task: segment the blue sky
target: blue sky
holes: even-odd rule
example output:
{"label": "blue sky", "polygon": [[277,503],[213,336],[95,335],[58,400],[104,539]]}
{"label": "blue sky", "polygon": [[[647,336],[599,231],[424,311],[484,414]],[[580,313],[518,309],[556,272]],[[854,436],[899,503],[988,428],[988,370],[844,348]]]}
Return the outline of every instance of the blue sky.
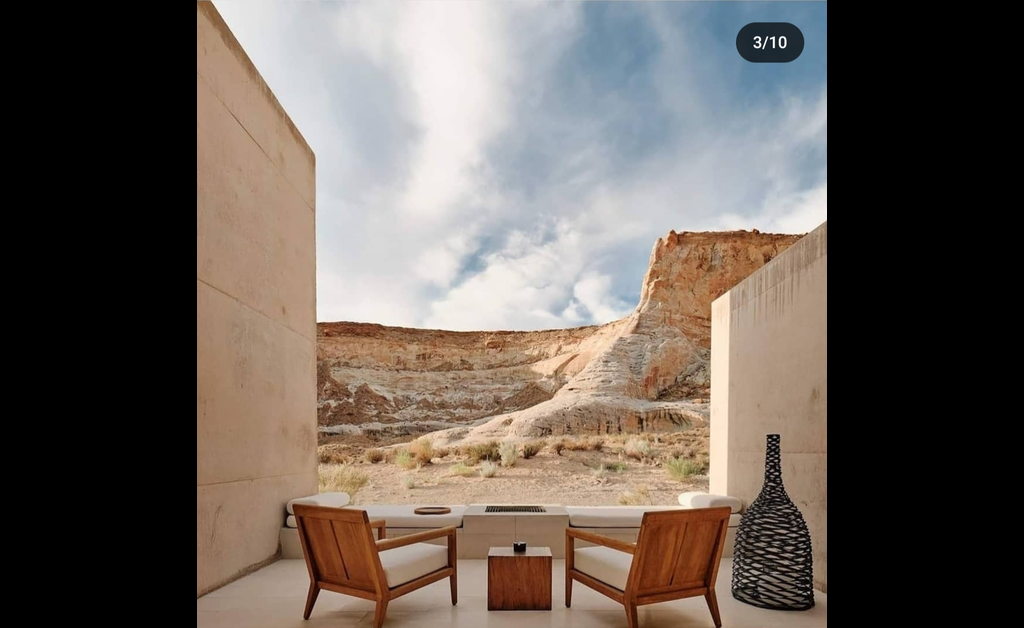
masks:
{"label": "blue sky", "polygon": [[[609,322],[635,308],[652,245],[668,231],[746,229],[788,233],[806,232],[827,219],[827,4],[806,2],[556,3],[493,2],[323,3],[244,2],[219,0],[218,9],[315,152],[317,159],[317,234],[318,318],[461,330],[554,328]],[[750,64],[738,56],[734,38],[741,27],[753,21],[790,21],[803,30],[806,46],[800,58],[791,64]]]}

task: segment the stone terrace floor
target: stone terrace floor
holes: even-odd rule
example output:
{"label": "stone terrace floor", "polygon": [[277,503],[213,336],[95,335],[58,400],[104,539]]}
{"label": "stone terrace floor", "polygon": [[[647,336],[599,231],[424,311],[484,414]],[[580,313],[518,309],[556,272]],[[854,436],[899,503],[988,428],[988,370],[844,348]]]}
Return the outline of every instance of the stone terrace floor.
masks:
{"label": "stone terrace floor", "polygon": [[[459,605],[451,607],[447,578],[391,602],[384,628],[626,628],[626,618],[622,607],[579,583],[574,583],[573,608],[564,607],[564,561],[554,560],[552,611],[528,612],[488,612],[486,608],[487,560],[459,560]],[[302,621],[302,612],[308,587],[308,576],[303,560],[281,560],[197,600],[197,628],[342,628],[372,625],[374,602],[322,591],[309,621]],[[723,628],[823,628],[827,626],[827,594],[816,593],[816,608],[805,612],[784,612],[763,610],[743,604],[733,599],[730,592],[731,559],[723,559],[717,585]],[[639,607],[640,628],[714,628],[703,597],[689,599]]]}

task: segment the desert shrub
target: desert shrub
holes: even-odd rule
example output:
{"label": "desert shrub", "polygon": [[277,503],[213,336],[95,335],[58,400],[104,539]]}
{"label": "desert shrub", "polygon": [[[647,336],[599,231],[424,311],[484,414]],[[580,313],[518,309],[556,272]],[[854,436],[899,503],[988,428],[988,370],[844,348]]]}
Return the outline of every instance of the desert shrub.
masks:
{"label": "desert shrub", "polygon": [[420,437],[409,444],[408,451],[417,464],[422,465],[428,465],[435,455],[435,453],[432,440],[426,437]]}
{"label": "desert shrub", "polygon": [[320,464],[318,468],[319,486],[319,492],[346,492],[354,504],[358,491],[368,482],[368,476],[346,465]]}
{"label": "desert shrub", "polygon": [[651,455],[652,450],[650,442],[643,438],[633,438],[626,442],[624,450],[626,456],[641,461],[648,459]]}
{"label": "desert shrub", "polygon": [[532,442],[524,443],[522,447],[522,457],[525,459],[530,459],[537,455],[542,449],[544,445],[544,441],[534,441]]}
{"label": "desert shrub", "polygon": [[415,458],[409,451],[401,450],[395,455],[395,464],[404,469],[412,469],[418,466]]}
{"label": "desert shrub", "polygon": [[469,477],[477,474],[477,470],[460,462],[452,466],[449,471],[449,474],[462,477]]}
{"label": "desert shrub", "polygon": [[619,461],[607,463],[602,463],[598,466],[591,469],[592,473],[595,477],[603,477],[609,473],[622,473],[627,467],[626,463]]}
{"label": "desert shrub", "polygon": [[497,463],[490,461],[484,461],[481,465],[479,473],[482,478],[490,478],[494,477],[497,473],[499,467]]}
{"label": "desert shrub", "polygon": [[566,448],[566,444],[565,439],[558,439],[550,444],[549,447],[554,453],[560,456],[562,455],[562,451]]}
{"label": "desert shrub", "polygon": [[565,449],[569,451],[584,451],[588,449],[588,444],[586,439],[578,438],[569,438],[565,440]]}
{"label": "desert shrub", "polygon": [[319,447],[317,451],[318,457],[318,462],[322,464],[348,464],[350,461],[348,456],[346,447],[334,444],[327,444]]}
{"label": "desert shrub", "polygon": [[648,487],[644,486],[637,486],[634,490],[621,493],[618,499],[619,505],[653,505],[653,498]]}
{"label": "desert shrub", "polygon": [[510,467],[514,466],[518,455],[518,447],[514,442],[506,441],[499,446],[499,453],[501,461],[501,466],[506,467]]}
{"label": "desert shrub", "polygon": [[450,449],[446,447],[440,448],[435,448],[434,453],[434,457],[441,459],[448,457],[451,453]]}
{"label": "desert shrub", "polygon": [[371,449],[367,449],[364,453],[364,458],[368,463],[372,464],[376,464],[385,460],[385,452],[380,449],[375,448]]}
{"label": "desert shrub", "polygon": [[602,451],[605,444],[604,437],[590,436],[588,437],[582,437],[565,439],[565,449],[572,451]]}
{"label": "desert shrub", "polygon": [[706,471],[706,467],[702,462],[684,458],[677,457],[675,458],[666,459],[663,463],[665,470],[672,479],[681,481],[694,475],[703,475]]}
{"label": "desert shrub", "polygon": [[407,474],[402,476],[401,481],[402,486],[407,490],[415,489],[416,483],[416,479],[412,474]]}
{"label": "desert shrub", "polygon": [[693,459],[697,457],[697,450],[695,447],[682,445],[671,449],[669,458],[684,458]]}
{"label": "desert shrub", "polygon": [[481,460],[495,462],[499,461],[501,457],[499,449],[499,445],[497,441],[489,441],[484,443],[478,443],[471,445],[467,448],[466,454],[469,458],[471,462],[475,463]]}

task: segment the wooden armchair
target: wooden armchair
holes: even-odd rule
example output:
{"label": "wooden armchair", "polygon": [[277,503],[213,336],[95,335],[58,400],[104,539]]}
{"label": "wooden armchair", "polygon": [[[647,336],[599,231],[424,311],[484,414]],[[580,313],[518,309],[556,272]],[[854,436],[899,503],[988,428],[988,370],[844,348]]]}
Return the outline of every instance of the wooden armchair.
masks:
{"label": "wooden armchair", "polygon": [[[387,540],[384,520],[370,522],[364,510],[328,508],[295,504],[294,511],[298,532],[310,579],[310,585],[303,617],[308,619],[321,589],[376,601],[374,628],[382,628],[389,601],[445,578],[449,578],[452,604],[457,604],[456,527],[446,527]],[[447,536],[447,548],[422,542]],[[374,540],[372,531],[379,528],[379,540]]]}
{"label": "wooden armchair", "polygon": [[[731,509],[727,507],[715,508],[648,512],[644,514],[636,544],[630,543],[571,528],[566,529],[566,559],[565,598],[566,608],[571,606],[573,579],[624,605],[629,628],[638,628],[637,606],[704,595],[716,628],[722,627],[715,589],[715,585],[727,531]],[[574,549],[575,538],[599,546]]]}

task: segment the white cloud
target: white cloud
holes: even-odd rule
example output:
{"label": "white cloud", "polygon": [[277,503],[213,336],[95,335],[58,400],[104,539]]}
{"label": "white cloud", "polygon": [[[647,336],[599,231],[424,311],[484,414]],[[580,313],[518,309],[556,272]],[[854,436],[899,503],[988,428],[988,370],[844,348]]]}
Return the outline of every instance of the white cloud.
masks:
{"label": "white cloud", "polygon": [[440,243],[425,250],[416,261],[413,270],[416,276],[435,286],[446,288],[450,286],[457,276],[464,258],[475,250],[477,245],[473,238],[470,230],[457,232]]}
{"label": "white cloud", "polygon": [[759,214],[751,216],[729,214],[722,216],[720,223],[722,229],[758,229],[768,232],[791,233],[807,233],[827,220],[827,183],[810,190],[797,192],[782,198],[771,199]]}
{"label": "white cloud", "polygon": [[612,284],[612,279],[609,275],[592,272],[586,272],[579,279],[573,287],[574,301],[585,308],[591,320],[609,321],[622,317],[636,306],[616,298],[611,294]]}
{"label": "white cloud", "polygon": [[645,66],[615,80],[615,70],[637,62],[628,46],[602,44],[600,63],[574,48],[588,33],[584,5],[468,2],[248,3],[220,1],[216,5],[317,155],[318,318],[458,329],[534,329],[607,322],[631,311],[652,243],[670,230],[757,228],[763,231],[804,232],[827,216],[827,91],[826,84],[740,106],[720,64],[699,41],[706,28],[677,18],[690,10],[679,5],[606,5],[603,9],[637,19],[651,33],[652,53]]}

